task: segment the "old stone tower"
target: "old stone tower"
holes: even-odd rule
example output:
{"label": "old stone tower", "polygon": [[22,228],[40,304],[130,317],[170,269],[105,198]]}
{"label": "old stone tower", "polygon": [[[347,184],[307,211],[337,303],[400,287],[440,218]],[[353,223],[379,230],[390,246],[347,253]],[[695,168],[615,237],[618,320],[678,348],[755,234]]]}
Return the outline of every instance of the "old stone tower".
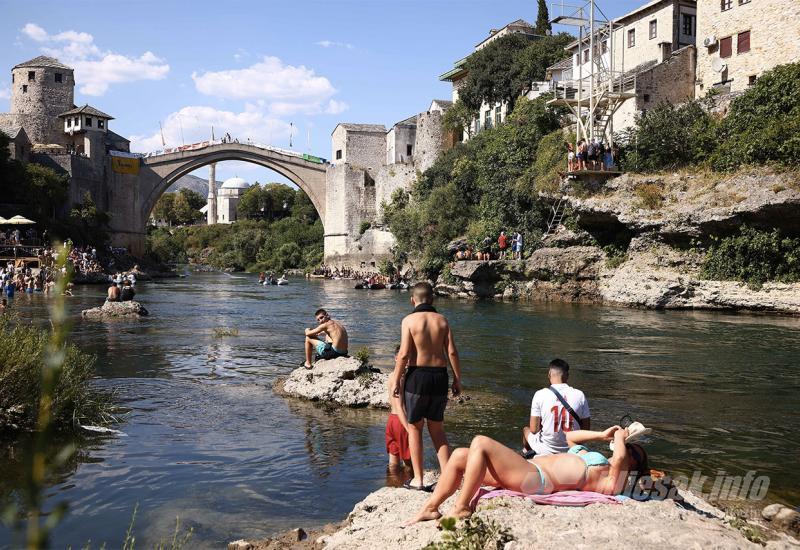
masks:
{"label": "old stone tower", "polygon": [[61,63],[54,57],[40,56],[17,65],[12,70],[11,112],[6,115],[11,125],[23,127],[32,143],[37,144],[54,144],[65,145],[65,133],[59,115],[74,108],[74,88],[75,84],[73,69]]}

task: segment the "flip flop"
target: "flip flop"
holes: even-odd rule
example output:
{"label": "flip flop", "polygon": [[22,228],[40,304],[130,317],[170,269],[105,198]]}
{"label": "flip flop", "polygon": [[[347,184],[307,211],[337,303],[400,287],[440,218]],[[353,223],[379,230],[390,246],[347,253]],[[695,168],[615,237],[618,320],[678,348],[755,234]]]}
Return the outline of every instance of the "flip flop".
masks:
{"label": "flip flop", "polygon": [[407,480],[403,483],[403,488],[416,491],[429,492],[427,487],[423,485],[421,486],[415,486],[411,485],[411,479]]}

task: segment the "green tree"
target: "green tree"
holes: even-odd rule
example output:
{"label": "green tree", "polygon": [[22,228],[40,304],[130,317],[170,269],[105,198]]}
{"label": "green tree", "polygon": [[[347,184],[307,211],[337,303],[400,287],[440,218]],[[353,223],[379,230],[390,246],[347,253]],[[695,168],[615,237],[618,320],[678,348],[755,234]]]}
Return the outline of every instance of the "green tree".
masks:
{"label": "green tree", "polygon": [[176,195],[175,193],[164,193],[158,200],[151,215],[156,221],[163,221],[171,225],[175,223],[174,206]]}
{"label": "green tree", "polygon": [[267,198],[261,186],[257,183],[248,188],[241,197],[237,206],[237,212],[240,219],[257,219],[263,217],[263,211],[267,207],[266,202]]}
{"label": "green tree", "polygon": [[69,220],[75,225],[77,234],[73,236],[79,244],[90,244],[95,245],[103,243],[108,239],[107,230],[107,225],[111,218],[109,214],[102,210],[98,209],[90,193],[87,191],[84,195],[83,202],[77,205],[70,210]]}
{"label": "green tree", "polygon": [[24,168],[25,176],[24,184],[18,196],[26,206],[27,213],[37,221],[55,220],[56,210],[63,205],[67,197],[69,189],[69,181],[66,175],[56,173],[53,169],[29,162]]}
{"label": "green tree", "polygon": [[455,102],[453,106],[446,111],[442,119],[442,124],[444,129],[455,133],[460,136],[466,131],[468,137],[472,137],[472,122],[478,115],[477,110],[472,110],[460,99]]}
{"label": "green tree", "polygon": [[541,35],[549,35],[552,31],[546,0],[538,0],[537,17],[534,30],[535,33]]}
{"label": "green tree", "polygon": [[175,196],[172,210],[174,223],[182,225],[190,225],[195,223],[202,218],[202,214],[199,210],[202,206],[204,202],[199,194],[189,189],[181,189]]}
{"label": "green tree", "polygon": [[519,93],[530,86],[531,82],[545,80],[547,68],[568,56],[564,49],[575,38],[571,35],[563,32],[556,35],[542,37],[529,43],[527,47],[520,52],[515,59],[511,70],[513,75],[512,90],[517,90]]}

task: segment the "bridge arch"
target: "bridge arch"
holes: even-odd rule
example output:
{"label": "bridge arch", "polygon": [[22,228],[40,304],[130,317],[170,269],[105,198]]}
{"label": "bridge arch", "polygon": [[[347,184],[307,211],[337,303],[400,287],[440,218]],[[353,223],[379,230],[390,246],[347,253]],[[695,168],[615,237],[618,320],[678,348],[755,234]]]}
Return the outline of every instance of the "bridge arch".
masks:
{"label": "bridge arch", "polygon": [[183,176],[210,164],[232,160],[248,162],[271,169],[285,177],[305,192],[316,209],[324,226],[326,209],[325,178],[327,163],[315,157],[303,156],[293,152],[247,144],[231,143],[219,143],[194,150],[190,149],[145,157],[142,162],[145,181],[141,187],[139,195],[140,200],[141,226],[145,225],[158,200],[174,182]]}

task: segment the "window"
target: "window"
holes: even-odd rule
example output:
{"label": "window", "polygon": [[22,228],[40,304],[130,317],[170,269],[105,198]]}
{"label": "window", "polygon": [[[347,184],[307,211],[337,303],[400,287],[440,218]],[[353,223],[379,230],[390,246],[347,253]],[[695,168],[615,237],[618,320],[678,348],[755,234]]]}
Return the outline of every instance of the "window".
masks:
{"label": "window", "polygon": [[693,36],[695,35],[695,16],[690,14],[682,14],[682,35]]}
{"label": "window", "polygon": [[502,110],[501,106],[496,106],[495,111],[495,123],[499,125],[502,121]]}
{"label": "window", "polygon": [[731,9],[732,7],[732,0],[721,0],[721,11],[726,11]]}
{"label": "window", "polygon": [[97,123],[97,127],[101,129],[104,128],[104,122],[102,119],[98,119]]}
{"label": "window", "polygon": [[406,150],[406,154],[409,158],[410,157],[412,156],[413,146],[412,144],[407,144]]}
{"label": "window", "polygon": [[86,117],[85,119],[85,123],[86,127],[91,127],[92,125],[92,120],[90,117]]}
{"label": "window", "polygon": [[601,43],[601,53],[604,54],[608,52],[608,42],[607,40],[603,40]]}
{"label": "window", "polygon": [[631,48],[635,46],[635,29],[631,29],[628,31],[627,38],[627,44],[628,48]]}
{"label": "window", "polygon": [[28,74],[28,81],[35,81],[35,71],[29,71]]}
{"label": "window", "polygon": [[27,85],[23,85],[22,88],[22,94],[27,93],[28,87]]}
{"label": "window", "polygon": [[719,52],[721,58],[726,58],[731,57],[732,53],[732,37],[728,37],[720,39],[719,44]]}
{"label": "window", "polygon": [[748,78],[748,86],[751,86],[755,84],[757,80],[757,75],[750,75]]}
{"label": "window", "polygon": [[342,150],[340,149],[341,150],[336,150],[335,155],[335,159],[337,160],[341,160],[342,158]]}
{"label": "window", "polygon": [[475,119],[475,134],[479,133],[481,129],[481,124],[480,119],[479,117]]}
{"label": "window", "polygon": [[492,128],[492,110],[490,109],[485,111],[484,121],[484,125],[486,129],[488,129]]}
{"label": "window", "polygon": [[72,118],[67,117],[67,127],[72,127]]}
{"label": "window", "polygon": [[750,31],[745,31],[737,34],[737,54],[741,54],[750,51]]}
{"label": "window", "polygon": [[649,39],[655,39],[657,36],[657,20],[653,20],[649,22]]}
{"label": "window", "polygon": [[644,103],[645,102],[649,102],[650,100],[650,95],[648,94],[643,94]]}
{"label": "window", "polygon": [[79,125],[79,121],[78,117],[74,117],[74,125],[77,127]]}
{"label": "window", "polygon": [[62,73],[55,73],[54,78],[56,83],[61,83],[63,82],[63,78]]}
{"label": "window", "polygon": [[585,49],[583,52],[583,62],[586,63],[589,61],[589,49]]}
{"label": "window", "polygon": [[576,65],[580,64],[580,54],[578,53],[579,54],[575,54],[575,63]]}

